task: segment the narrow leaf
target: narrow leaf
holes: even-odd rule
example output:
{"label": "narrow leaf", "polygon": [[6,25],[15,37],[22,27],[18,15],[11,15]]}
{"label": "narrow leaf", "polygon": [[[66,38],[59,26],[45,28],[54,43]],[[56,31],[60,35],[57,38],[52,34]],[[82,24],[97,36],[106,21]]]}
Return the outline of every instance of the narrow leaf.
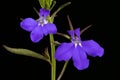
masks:
{"label": "narrow leaf", "polygon": [[40,6],[43,8],[45,8],[45,0],[39,0]]}
{"label": "narrow leaf", "polygon": [[56,4],[56,1],[53,1],[53,3],[50,9],[51,11],[53,9]]}
{"label": "narrow leaf", "polygon": [[44,55],[47,59],[50,59],[49,50],[48,52],[48,48],[49,47],[45,48]]}
{"label": "narrow leaf", "polygon": [[10,52],[15,54],[28,56],[40,59],[47,61],[50,63],[50,61],[42,55],[33,51],[27,49],[17,48],[12,48],[5,45],[3,45],[4,48]]}

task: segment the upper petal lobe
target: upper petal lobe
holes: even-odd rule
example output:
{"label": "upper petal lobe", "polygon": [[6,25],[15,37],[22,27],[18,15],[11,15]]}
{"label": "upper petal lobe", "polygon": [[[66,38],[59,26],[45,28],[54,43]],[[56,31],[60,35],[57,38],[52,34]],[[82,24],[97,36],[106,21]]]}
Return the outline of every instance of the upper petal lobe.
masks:
{"label": "upper petal lobe", "polygon": [[78,29],[74,29],[76,30],[74,31],[76,35],[76,36],[80,38],[80,28],[76,28]]}
{"label": "upper petal lobe", "polygon": [[50,11],[42,8],[41,10],[40,8],[40,16],[44,16],[46,18],[50,13]]}
{"label": "upper petal lobe", "polygon": [[68,31],[67,31],[72,38],[74,38],[74,30],[70,30]]}

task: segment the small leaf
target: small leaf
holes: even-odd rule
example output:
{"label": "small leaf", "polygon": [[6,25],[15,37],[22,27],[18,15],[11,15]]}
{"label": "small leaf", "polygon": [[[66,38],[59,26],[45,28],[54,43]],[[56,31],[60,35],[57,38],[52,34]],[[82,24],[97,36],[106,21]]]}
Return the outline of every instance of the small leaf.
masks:
{"label": "small leaf", "polygon": [[56,4],[56,1],[53,1],[53,3],[50,8],[51,11]]}
{"label": "small leaf", "polygon": [[45,48],[44,55],[47,59],[50,59],[50,54],[49,56],[48,48]]}
{"label": "small leaf", "polygon": [[51,9],[50,8],[52,4],[53,0],[45,0],[46,2],[45,1],[46,5],[45,8],[47,9]]}
{"label": "small leaf", "polygon": [[53,1],[54,0],[49,0],[50,7],[52,5]]}
{"label": "small leaf", "polygon": [[46,58],[42,55],[33,51],[27,49],[17,48],[12,48],[5,45],[3,45],[4,48],[10,52],[15,54],[28,56],[40,59],[44,60],[50,63],[50,60]]}
{"label": "small leaf", "polygon": [[47,1],[46,1],[45,5],[46,3],[45,7],[46,9],[50,9],[50,4],[49,0]]}
{"label": "small leaf", "polygon": [[50,8],[52,4],[53,0],[39,0],[40,5],[41,7],[46,9],[50,9]]}
{"label": "small leaf", "polygon": [[45,8],[45,0],[39,0],[40,6],[43,8]]}

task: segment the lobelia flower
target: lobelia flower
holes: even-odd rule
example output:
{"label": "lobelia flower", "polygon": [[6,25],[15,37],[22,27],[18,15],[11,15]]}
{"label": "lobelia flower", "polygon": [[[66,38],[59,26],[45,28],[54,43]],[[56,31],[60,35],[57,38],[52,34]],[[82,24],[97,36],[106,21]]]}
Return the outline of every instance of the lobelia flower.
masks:
{"label": "lobelia flower", "polygon": [[104,53],[104,49],[96,42],[94,40],[90,40],[82,41],[80,37],[80,28],[76,28],[78,29],[68,31],[68,32],[70,35],[72,39],[71,38],[71,43],[61,43],[61,45],[56,49],[55,58],[56,60],[60,61],[65,60],[63,61],[67,61],[71,58],[72,58],[74,65],[78,70],[82,70],[88,68],[89,64],[89,60],[87,59],[87,55],[89,55],[93,57],[100,56],[98,57],[102,57]]}
{"label": "lobelia flower", "polygon": [[34,41],[35,43],[40,41],[43,37],[45,34],[45,36],[49,34],[55,34],[57,31],[56,25],[52,23],[49,23],[46,18],[50,13],[50,11],[42,8],[41,10],[40,8],[40,11],[39,16],[40,16],[38,20],[37,21],[31,18],[27,18],[23,20],[20,24],[21,28],[29,32],[32,32],[30,33],[30,37],[33,43]]}

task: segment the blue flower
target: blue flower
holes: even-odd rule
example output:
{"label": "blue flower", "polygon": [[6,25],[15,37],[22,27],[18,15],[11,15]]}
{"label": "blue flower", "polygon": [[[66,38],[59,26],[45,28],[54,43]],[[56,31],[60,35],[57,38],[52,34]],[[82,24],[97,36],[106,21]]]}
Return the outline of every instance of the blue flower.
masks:
{"label": "blue flower", "polygon": [[82,41],[80,37],[80,28],[76,28],[78,29],[68,31],[68,32],[71,36],[72,40],[71,38],[71,43],[61,43],[61,45],[56,49],[55,58],[56,60],[60,61],[65,60],[63,61],[67,61],[71,58],[72,58],[74,65],[78,70],[82,70],[88,68],[89,64],[89,60],[87,59],[87,55],[94,57],[98,56],[101,57],[102,57],[104,53],[104,49],[96,42],[94,40],[90,40]]}
{"label": "blue flower", "polygon": [[39,16],[40,16],[38,20],[37,21],[31,18],[27,18],[23,20],[20,24],[21,28],[29,32],[31,32],[30,37],[33,43],[34,41],[35,43],[40,41],[43,37],[45,34],[45,36],[49,34],[55,34],[57,31],[56,25],[52,23],[49,23],[46,18],[50,13],[50,11],[45,9],[40,9],[40,13]]}

